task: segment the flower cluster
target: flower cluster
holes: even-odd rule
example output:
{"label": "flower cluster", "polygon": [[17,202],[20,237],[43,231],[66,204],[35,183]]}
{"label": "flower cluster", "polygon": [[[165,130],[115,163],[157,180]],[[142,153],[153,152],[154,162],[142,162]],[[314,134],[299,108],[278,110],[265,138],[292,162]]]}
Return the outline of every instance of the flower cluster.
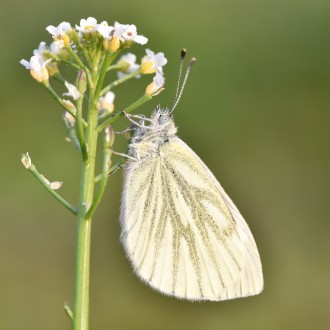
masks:
{"label": "flower cluster", "polygon": [[[135,44],[145,45],[148,41],[146,37],[138,34],[136,26],[131,24],[121,24],[117,22],[110,26],[105,20],[99,24],[93,16],[86,19],[81,19],[79,25],[72,25],[68,22],[63,22],[56,26],[50,25],[46,28],[54,40],[48,45],[43,40],[34,51],[29,61],[23,59],[19,62],[26,68],[37,82],[42,83],[66,111],[63,118],[68,130],[74,129],[77,124],[76,116],[84,99],[89,96],[84,95],[88,87],[94,88],[93,75],[97,71],[116,71],[118,79],[105,87],[100,92],[96,106],[99,120],[107,118],[114,110],[115,95],[112,88],[132,78],[139,78],[143,75],[154,74],[153,81],[145,88],[145,93],[148,97],[158,95],[164,88],[163,68],[167,60],[162,52],[156,53],[149,49],[145,49],[146,53],[139,61],[134,53],[125,53],[114,62],[120,52],[126,48],[130,48]],[[69,66],[78,71],[78,76],[75,83],[70,83],[62,75],[58,65],[62,63]],[[50,77],[62,82],[67,91],[63,96],[72,100],[64,99],[55,92],[49,82]],[[113,57],[106,68],[104,67],[105,59],[109,56]],[[71,141],[75,140],[70,136]]]}
{"label": "flower cluster", "polygon": [[[67,22],[63,22],[56,26],[50,25],[45,29],[51,34],[53,41],[48,47],[44,41],[40,43],[38,48],[34,50],[33,55],[29,61],[23,59],[19,62],[28,69],[35,80],[46,84],[51,76],[59,74],[58,63],[62,61],[68,64],[74,65],[76,55],[83,53],[83,61],[87,66],[96,51],[103,47],[103,51],[107,51],[114,54],[124,48],[129,48],[135,43],[142,45],[147,44],[148,38],[138,34],[136,26],[131,24],[121,24],[116,21],[112,27],[105,21],[98,23],[96,19],[90,16],[86,19],[81,19],[80,24],[73,27]],[[143,74],[152,74],[157,72],[163,74],[163,67],[167,62],[163,53],[155,53],[149,49],[146,49],[146,54],[138,65],[136,56],[132,53],[128,53],[122,56],[118,61],[116,66],[118,78],[123,78],[128,75],[138,78]]]}

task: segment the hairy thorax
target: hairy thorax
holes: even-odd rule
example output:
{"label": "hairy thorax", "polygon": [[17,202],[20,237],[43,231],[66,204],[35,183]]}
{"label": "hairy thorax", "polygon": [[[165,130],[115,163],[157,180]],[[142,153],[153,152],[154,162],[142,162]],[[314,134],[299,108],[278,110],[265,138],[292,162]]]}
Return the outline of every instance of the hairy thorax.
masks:
{"label": "hairy thorax", "polygon": [[137,128],[135,133],[133,137],[129,148],[128,155],[138,160],[142,160],[151,157],[155,157],[159,155],[159,147],[166,143],[176,136],[177,128],[176,128],[171,114],[167,108],[159,109],[161,108],[156,108],[153,112],[150,119],[151,123],[149,126],[145,126],[143,122],[140,124],[141,126]]}

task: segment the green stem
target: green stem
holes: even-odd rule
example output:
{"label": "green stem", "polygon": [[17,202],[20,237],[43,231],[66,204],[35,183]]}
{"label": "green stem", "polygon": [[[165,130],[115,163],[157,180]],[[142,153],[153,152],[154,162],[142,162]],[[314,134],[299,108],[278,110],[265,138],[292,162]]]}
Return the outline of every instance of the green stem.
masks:
{"label": "green stem", "polygon": [[71,128],[67,128],[67,135],[68,141],[70,144],[71,142],[75,149],[76,149],[81,152],[81,148],[80,143],[77,137],[76,133],[76,129],[73,127],[69,127]]}
{"label": "green stem", "polygon": [[81,67],[73,62],[63,59],[59,59],[58,62],[61,62],[68,65],[77,70],[80,70],[81,68]]}
{"label": "green stem", "polygon": [[100,93],[102,88],[105,76],[107,72],[107,69],[112,62],[118,54],[118,52],[114,53],[107,53],[103,60],[102,67],[100,73],[95,90],[94,96],[93,96],[92,100],[92,104],[96,104],[98,101],[99,96],[100,98],[101,93]]}
{"label": "green stem", "polygon": [[83,160],[85,161],[83,162],[87,161],[88,156],[87,153],[87,148],[86,148],[84,132],[83,127],[82,108],[83,101],[84,97],[84,96],[81,92],[80,96],[77,101],[77,112],[76,119],[77,135],[79,142]]}
{"label": "green stem", "polygon": [[99,132],[103,131],[106,127],[117,120],[121,117],[124,116],[125,112],[128,113],[132,112],[134,110],[146,102],[152,99],[152,96],[149,94],[144,94],[142,97],[135,102],[129,106],[123,111],[121,111],[115,114],[105,121],[98,125],[97,130]]}
{"label": "green stem", "polygon": [[75,275],[75,279],[73,325],[72,330],[88,330],[89,310],[89,288],[90,266],[90,254],[91,232],[91,218],[87,217],[86,210],[92,205],[94,190],[94,182],[95,162],[97,142],[98,135],[96,130],[95,130],[97,122],[97,113],[96,109],[89,109],[88,117],[88,127],[86,131],[86,142],[88,146],[88,159],[83,163],[81,179],[81,188],[79,202],[79,211],[77,219],[77,233],[76,252]]}
{"label": "green stem", "polygon": [[78,70],[80,69],[80,66],[71,61],[67,60],[63,58],[60,58],[49,51],[46,51],[44,54],[48,56],[50,58],[59,63],[60,62],[64,63]]}
{"label": "green stem", "polygon": [[51,78],[52,78],[63,84],[64,84],[66,80],[65,79],[60,73],[58,73],[54,74]]}
{"label": "green stem", "polygon": [[75,38],[74,42],[77,47],[77,48],[83,55],[90,68],[92,67],[92,59],[89,53],[85,47],[81,44],[79,38]]}
{"label": "green stem", "polygon": [[48,192],[58,201],[65,207],[75,215],[77,215],[77,209],[75,208],[68,202],[62,197],[54,190],[53,190],[45,179],[37,170],[35,166],[35,165],[32,164],[28,169],[35,177]]}
{"label": "green stem", "polygon": [[109,66],[107,70],[108,71],[114,70],[118,70],[122,68],[122,65],[120,64],[115,64],[110,66]]}
{"label": "green stem", "polygon": [[90,268],[91,221],[93,221],[87,211],[91,206],[93,202],[95,181],[95,164],[98,135],[97,128],[98,113],[96,105],[98,101],[100,91],[102,87],[107,68],[111,63],[117,54],[107,54],[103,61],[100,71],[98,69],[98,63],[93,62],[93,69],[92,84],[89,84],[90,90],[90,100],[88,110],[88,125],[85,137],[88,151],[87,160],[83,163],[81,181],[81,186],[79,202],[79,211],[77,219],[77,232],[76,253],[75,276],[74,305],[72,328],[74,330],[88,330],[89,316],[89,290]]}
{"label": "green stem", "polygon": [[77,54],[75,53],[71,47],[66,47],[65,49],[67,50],[76,62],[78,64],[79,68],[85,71],[88,83],[91,88],[93,86],[93,82],[92,80],[90,71],[81,60]]}
{"label": "green stem", "polygon": [[[122,157],[116,164],[109,169],[108,170],[106,174],[107,176],[108,177],[115,172],[125,163],[126,159],[125,157]],[[95,177],[95,183],[96,183],[100,182],[103,178],[104,176],[103,172],[101,173]]]}
{"label": "green stem", "polygon": [[[64,102],[58,95],[52,87],[48,84],[43,84],[43,85],[55,100],[68,112],[75,118],[76,118],[76,114],[74,110],[66,105]],[[83,119],[82,118],[82,122],[85,127],[87,127],[87,122]]]}
{"label": "green stem", "polygon": [[100,96],[104,95],[106,93],[118,85],[123,83],[128,80],[142,73],[141,72],[140,70],[139,70],[137,70],[133,72],[129,74],[128,74],[121,78],[113,82],[106,87],[101,91]]}
{"label": "green stem", "polygon": [[109,144],[106,140],[106,136],[104,139],[105,140],[104,145],[103,156],[102,177],[100,181],[100,185],[96,196],[90,208],[87,213],[87,217],[92,217],[102,198],[106,187],[108,177],[108,173],[110,169],[111,163],[111,158],[112,152],[110,148],[109,149]]}

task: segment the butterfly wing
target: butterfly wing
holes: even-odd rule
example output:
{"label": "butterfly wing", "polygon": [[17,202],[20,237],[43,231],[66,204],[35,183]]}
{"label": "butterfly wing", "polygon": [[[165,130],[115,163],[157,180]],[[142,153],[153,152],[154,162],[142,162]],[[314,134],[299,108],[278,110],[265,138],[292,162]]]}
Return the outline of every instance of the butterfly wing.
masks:
{"label": "butterfly wing", "polygon": [[263,287],[263,276],[259,254],[253,237],[244,219],[212,173],[194,152],[179,138],[175,137],[160,147],[160,154],[155,157],[146,158],[140,161],[129,161],[124,176],[124,188],[121,215],[122,242],[137,275],[154,288],[165,294],[191,300],[207,300],[218,301],[259,294]]}

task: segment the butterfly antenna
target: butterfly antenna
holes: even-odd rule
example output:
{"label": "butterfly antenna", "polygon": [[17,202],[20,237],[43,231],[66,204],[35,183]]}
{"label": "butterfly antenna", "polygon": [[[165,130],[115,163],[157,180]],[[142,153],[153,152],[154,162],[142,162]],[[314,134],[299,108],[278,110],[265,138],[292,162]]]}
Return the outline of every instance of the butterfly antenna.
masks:
{"label": "butterfly antenna", "polygon": [[176,107],[179,102],[181,97],[189,75],[192,67],[195,62],[196,62],[196,58],[194,57],[191,59],[188,65],[186,72],[181,88],[180,89],[180,84],[182,73],[183,64],[186,52],[186,51],[184,48],[181,53],[181,60],[180,67],[179,76],[176,94],[173,104],[171,108],[170,115],[174,111]]}
{"label": "butterfly antenna", "polygon": [[[175,97],[173,103],[173,105],[174,105],[177,99],[179,92],[181,80],[182,76],[183,66],[186,54],[186,50],[184,47],[181,51],[180,67],[179,68],[178,80],[177,85]],[[173,106],[171,107],[173,108]]]}

